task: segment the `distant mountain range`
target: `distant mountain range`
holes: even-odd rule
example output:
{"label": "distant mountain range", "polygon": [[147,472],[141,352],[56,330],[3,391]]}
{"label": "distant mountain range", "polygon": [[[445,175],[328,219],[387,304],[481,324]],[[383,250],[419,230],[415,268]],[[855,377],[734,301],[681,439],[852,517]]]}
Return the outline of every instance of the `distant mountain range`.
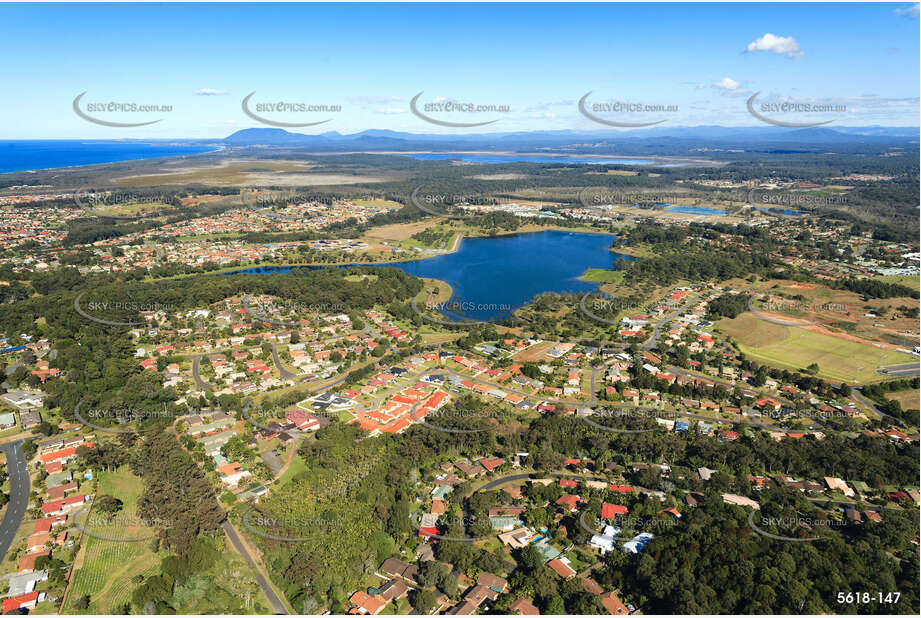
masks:
{"label": "distant mountain range", "polygon": [[317,134],[294,133],[278,128],[251,128],[238,131],[221,141],[230,146],[284,146],[322,151],[387,151],[472,149],[498,151],[547,148],[597,151],[599,147],[628,143],[652,145],[689,145],[691,141],[731,144],[842,144],[871,143],[875,145],[898,142],[919,143],[919,128],[870,126],[866,127],[818,127],[798,129],[766,126],[752,127],[697,126],[693,127],[659,127],[626,131],[607,130],[584,132],[567,130],[501,133],[459,134],[419,134],[386,130],[368,130],[353,134],[342,134],[334,131]]}

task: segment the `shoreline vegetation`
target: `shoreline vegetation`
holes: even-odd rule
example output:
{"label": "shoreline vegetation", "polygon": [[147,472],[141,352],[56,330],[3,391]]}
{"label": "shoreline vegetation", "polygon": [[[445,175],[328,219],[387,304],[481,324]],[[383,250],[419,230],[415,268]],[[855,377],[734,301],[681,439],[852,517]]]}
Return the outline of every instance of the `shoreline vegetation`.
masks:
{"label": "shoreline vegetation", "polygon": [[[148,280],[176,279],[205,274],[243,274],[247,271],[256,268],[299,268],[337,266],[349,267],[354,266],[374,266],[418,261],[452,254],[459,251],[462,241],[466,238],[491,238],[539,233],[547,231],[554,231],[587,234],[607,235],[616,238],[616,234],[591,228],[572,228],[555,225],[533,226],[537,229],[502,230],[492,233],[484,233],[478,234],[467,231],[457,233],[450,248],[440,250],[436,253],[411,255],[407,257],[369,262],[345,262],[341,263],[319,262],[309,262],[283,263],[275,261],[268,261],[225,267],[201,273],[186,273]],[[649,254],[640,248],[620,247],[616,249],[610,246],[608,251],[636,257],[645,257]],[[582,279],[583,275],[579,279],[591,282],[595,282],[588,279]]]}

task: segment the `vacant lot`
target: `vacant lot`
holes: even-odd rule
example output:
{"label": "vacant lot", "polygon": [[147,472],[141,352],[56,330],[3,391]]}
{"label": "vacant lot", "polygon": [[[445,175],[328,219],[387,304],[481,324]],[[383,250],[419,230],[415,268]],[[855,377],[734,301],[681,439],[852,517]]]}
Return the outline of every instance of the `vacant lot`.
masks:
{"label": "vacant lot", "polygon": [[[125,466],[114,472],[99,472],[99,495],[112,495],[123,502],[122,510],[114,517],[112,525],[99,525],[99,519],[96,513],[92,513],[92,523],[86,524],[86,515],[79,516],[79,520],[91,532],[102,536],[125,539],[121,541],[108,540],[82,533],[82,546],[75,568],[72,586],[68,593],[66,611],[70,613],[114,613],[118,607],[130,601],[130,597],[136,585],[130,580],[137,575],[152,575],[158,571],[161,557],[153,552],[147,540],[134,541],[156,535],[156,529],[142,526],[127,525],[137,519],[135,508],[142,489],[141,481]],[[88,610],[77,610],[72,606],[76,600],[86,594],[91,598]]]}
{"label": "vacant lot", "polygon": [[375,172],[362,175],[356,174],[326,173],[319,171],[313,163],[298,161],[260,160],[249,160],[229,159],[216,165],[204,166],[177,166],[174,171],[159,171],[155,173],[127,176],[115,180],[121,186],[143,187],[147,186],[200,184],[219,186],[311,186],[346,185],[383,182],[392,179]]}
{"label": "vacant lot", "polygon": [[[752,284],[744,281],[733,282],[734,286],[760,294],[769,294],[774,301],[767,310],[763,302],[756,304],[760,309],[782,318],[786,316],[808,320],[832,329],[845,338],[852,336],[888,344],[893,340],[915,341],[918,330],[917,319],[903,317],[898,307],[918,307],[918,300],[909,298],[875,299],[863,300],[860,295],[844,290],[836,290],[814,283],[801,283],[779,280],[769,280]],[[907,283],[896,278],[884,278],[893,283]]]}
{"label": "vacant lot", "polygon": [[915,290],[921,289],[921,280],[918,276],[908,275],[900,276],[878,276],[874,279],[889,283],[905,285]]}
{"label": "vacant lot", "polygon": [[921,393],[918,389],[910,389],[906,390],[893,392],[886,395],[887,398],[899,402],[903,410],[915,409],[919,409],[919,396]]}
{"label": "vacant lot", "polygon": [[732,320],[721,320],[718,327],[732,336],[746,355],[755,360],[783,368],[802,369],[813,363],[818,363],[821,376],[832,380],[866,382],[880,381],[884,377],[874,371],[879,366],[906,362],[910,360],[909,356],[890,350],[880,349],[868,343],[860,343],[806,330],[802,328],[787,327],[767,322],[747,313]]}

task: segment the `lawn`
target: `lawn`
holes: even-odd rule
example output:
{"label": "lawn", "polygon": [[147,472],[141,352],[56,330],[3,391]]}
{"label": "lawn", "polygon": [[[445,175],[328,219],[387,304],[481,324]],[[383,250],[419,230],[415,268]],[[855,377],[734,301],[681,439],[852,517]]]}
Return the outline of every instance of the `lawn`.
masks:
{"label": "lawn", "polygon": [[875,371],[878,366],[909,362],[909,357],[893,350],[883,350],[869,344],[860,343],[809,331],[802,328],[786,327],[764,321],[750,314],[744,314],[732,320],[721,320],[719,325],[722,330],[733,337],[743,353],[755,360],[780,367],[797,370],[802,369],[815,362],[820,366],[819,375],[828,379],[862,383],[880,381],[884,377]]}
{"label": "lawn", "polygon": [[301,456],[295,455],[292,459],[291,464],[282,476],[273,484],[273,488],[282,486],[288,483],[296,475],[307,470],[306,464]]}
{"label": "lawn", "polygon": [[[84,526],[92,532],[109,537],[124,538],[124,542],[106,540],[80,532],[83,546],[75,570],[72,586],[68,593],[66,611],[76,613],[113,613],[118,606],[128,602],[136,585],[130,580],[137,574],[152,575],[158,571],[161,556],[151,550],[149,540],[130,541],[126,539],[148,538],[156,534],[155,529],[144,526],[127,526],[123,524],[137,519],[135,508],[142,489],[141,480],[131,473],[127,465],[113,472],[99,472],[99,495],[107,494],[122,500],[123,506],[112,525],[97,525],[98,519],[94,513],[92,524]],[[72,604],[83,595],[89,595],[91,603],[87,610],[76,610]],[[80,522],[86,522],[86,515],[80,515]]]}
{"label": "lawn", "polygon": [[605,269],[601,269],[589,268],[584,274],[579,277],[580,280],[589,282],[600,283],[609,283],[616,284],[621,282],[623,278],[624,272]]}

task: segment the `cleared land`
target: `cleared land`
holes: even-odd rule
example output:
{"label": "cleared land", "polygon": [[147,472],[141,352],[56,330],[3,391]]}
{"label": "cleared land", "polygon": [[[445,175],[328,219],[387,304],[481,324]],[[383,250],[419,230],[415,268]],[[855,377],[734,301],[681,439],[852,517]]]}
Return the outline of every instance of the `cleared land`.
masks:
{"label": "cleared land", "polygon": [[119,185],[137,187],[167,185],[186,185],[195,183],[222,186],[294,186],[347,185],[383,182],[394,179],[377,173],[351,174],[324,172],[318,170],[315,164],[301,161],[267,160],[248,160],[230,159],[213,166],[190,166],[178,167],[173,171],[160,171],[150,174],[144,174],[120,177],[115,180]]}
{"label": "cleared land", "polygon": [[745,313],[732,320],[722,319],[718,326],[736,341],[743,353],[755,360],[783,368],[800,370],[815,362],[820,366],[819,376],[834,380],[863,383],[880,381],[884,377],[874,372],[878,366],[910,361],[910,356],[890,350],[880,349],[869,343],[859,343],[799,328],[782,326],[764,321],[749,313]]}
{"label": "cleared land", "polygon": [[898,391],[886,394],[887,399],[893,400],[899,402],[903,410],[915,409],[919,409],[919,396],[921,396],[921,392],[917,389],[909,389],[911,390]]}
{"label": "cleared land", "polygon": [[[82,537],[83,547],[78,557],[72,585],[67,595],[65,611],[69,613],[114,613],[120,605],[128,603],[136,584],[130,580],[137,575],[149,576],[158,572],[161,556],[151,550],[149,541],[128,542],[127,539],[137,539],[153,536],[157,531],[152,528],[123,525],[128,520],[136,520],[135,508],[142,489],[141,480],[131,473],[126,465],[114,472],[100,472],[99,477],[99,495],[106,494],[117,497],[124,504],[111,525],[97,525],[98,517],[93,513],[93,523],[84,527],[95,534],[126,539],[125,542],[106,540],[84,533]],[[89,609],[79,610],[74,607],[74,601],[85,595],[90,597]],[[80,521],[86,521],[84,514]]]}

